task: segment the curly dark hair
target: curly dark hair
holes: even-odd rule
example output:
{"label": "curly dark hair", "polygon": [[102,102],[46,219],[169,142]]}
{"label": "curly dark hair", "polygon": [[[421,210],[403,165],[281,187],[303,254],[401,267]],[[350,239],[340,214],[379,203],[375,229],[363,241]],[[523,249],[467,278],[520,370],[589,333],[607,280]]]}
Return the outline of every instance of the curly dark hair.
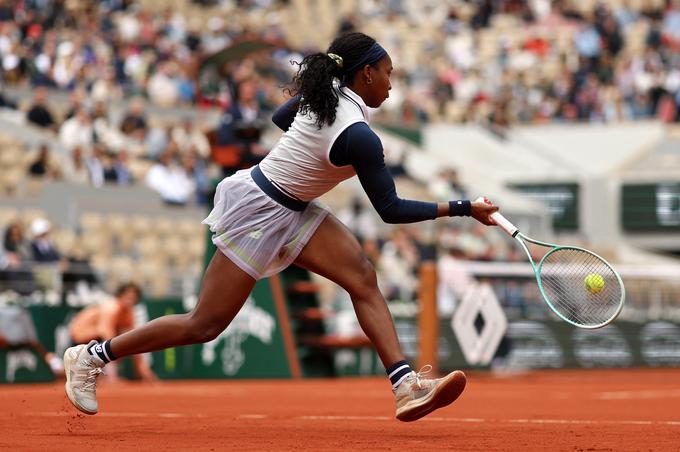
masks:
{"label": "curly dark hair", "polygon": [[363,68],[358,68],[350,73],[345,73],[327,53],[334,53],[343,58],[343,68],[351,68],[366,54],[376,40],[362,33],[353,32],[339,35],[331,44],[325,53],[315,53],[307,56],[298,64],[299,68],[291,83],[291,87],[286,91],[293,96],[300,95],[299,111],[304,114],[313,113],[316,117],[316,124],[319,129],[325,124],[332,125],[335,120],[338,97],[333,87],[333,80],[337,77],[343,82],[350,81],[355,72]]}

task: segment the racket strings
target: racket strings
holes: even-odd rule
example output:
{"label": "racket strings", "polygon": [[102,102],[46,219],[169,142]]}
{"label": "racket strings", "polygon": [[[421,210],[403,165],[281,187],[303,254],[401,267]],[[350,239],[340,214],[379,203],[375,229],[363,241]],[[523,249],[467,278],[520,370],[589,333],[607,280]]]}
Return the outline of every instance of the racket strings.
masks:
{"label": "racket strings", "polygon": [[584,250],[565,248],[561,248],[547,255],[542,263],[539,275],[544,295],[555,309],[567,319],[575,323],[585,326],[596,326],[607,322],[617,313],[622,297],[622,288],[615,272],[600,258],[591,253]]}

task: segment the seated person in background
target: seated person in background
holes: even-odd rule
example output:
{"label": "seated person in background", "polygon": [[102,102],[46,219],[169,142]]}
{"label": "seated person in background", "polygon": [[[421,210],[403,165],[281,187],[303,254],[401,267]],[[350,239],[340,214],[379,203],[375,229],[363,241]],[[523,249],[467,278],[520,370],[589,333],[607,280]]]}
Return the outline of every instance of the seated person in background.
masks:
{"label": "seated person in background", "polygon": [[176,143],[181,154],[185,155],[195,150],[199,156],[206,158],[210,157],[210,144],[207,137],[199,128],[195,126],[193,119],[188,117],[183,119],[182,123],[172,128],[171,133],[172,140]]}
{"label": "seated person in background", "polygon": [[9,224],[5,232],[4,241],[3,245],[9,265],[15,267],[21,265],[22,262],[30,258],[31,253],[30,252],[29,244],[25,239],[22,225],[20,221],[15,221]]}
{"label": "seated person in background", "polygon": [[31,231],[34,237],[33,241],[31,243],[33,261],[44,263],[50,263],[60,261],[61,259],[60,253],[58,252],[49,236],[51,225],[49,221],[43,218],[36,218],[31,224]]}
{"label": "seated person in background", "polygon": [[165,204],[175,206],[182,206],[187,204],[190,200],[196,189],[195,183],[188,172],[186,167],[180,166],[175,156],[169,150],[159,156],[158,162],[151,167],[147,173],[145,179],[146,185],[150,188],[159,193]]}
{"label": "seated person in background", "polygon": [[217,132],[217,146],[231,147],[238,157],[232,165],[223,165],[224,170],[229,174],[243,168],[248,168],[262,160],[268,151],[260,142],[262,134],[266,125],[257,97],[258,89],[257,80],[251,78],[240,81],[236,88],[236,99],[223,114]]}
{"label": "seated person in background", "polygon": [[31,243],[33,266],[33,277],[35,281],[42,290],[53,290],[60,291],[62,284],[62,272],[68,267],[68,262],[57,249],[50,237],[51,225],[47,219],[41,218],[36,218],[31,224],[31,231],[34,237]]}
{"label": "seated person in background", "polygon": [[7,290],[13,291],[22,294],[28,294],[32,292],[36,289],[32,271],[25,265],[32,260],[32,254],[29,241],[25,237],[22,222],[17,220],[9,224],[5,230],[3,247],[0,253],[0,292]]}
{"label": "seated person in background", "polygon": [[146,110],[145,104],[143,99],[139,97],[134,97],[129,104],[129,108],[124,117],[120,125],[120,130],[125,134],[133,137],[139,140],[143,141],[148,129]]}
{"label": "seated person in background", "polygon": [[64,369],[62,360],[53,353],[47,351],[38,339],[34,323],[30,314],[24,307],[16,305],[0,305],[0,349],[7,349],[30,348],[45,362],[55,376],[60,378],[64,377]]}
{"label": "seated person in background", "polygon": [[84,158],[82,148],[76,147],[71,150],[71,158],[67,160],[64,166],[64,179],[68,182],[83,185],[88,185],[90,182],[90,174]]}
{"label": "seated person in background", "polygon": [[34,92],[34,99],[32,104],[26,114],[26,118],[29,122],[41,127],[51,129],[56,132],[57,127],[56,122],[47,104],[48,90],[44,87],[37,87]]}
{"label": "seated person in background", "polygon": [[[141,290],[139,286],[133,283],[125,283],[118,288],[114,297],[102,303],[85,308],[76,315],[69,324],[69,333],[73,342],[77,344],[86,344],[90,341],[115,336],[133,328],[134,324],[133,308],[141,298]],[[138,377],[145,381],[152,381],[157,378],[142,355],[135,355],[132,360]],[[116,369],[110,375],[110,379],[114,381],[118,380]]]}
{"label": "seated person in background", "polygon": [[130,185],[132,182],[132,176],[129,167],[129,154],[127,150],[121,149],[116,155],[114,159],[104,169],[104,178],[106,182],[112,183],[118,185]]}
{"label": "seated person in background", "polygon": [[57,164],[52,159],[50,156],[50,147],[44,143],[40,145],[40,146],[36,160],[29,166],[29,175],[32,177],[50,179],[59,179],[61,176],[61,172]]}

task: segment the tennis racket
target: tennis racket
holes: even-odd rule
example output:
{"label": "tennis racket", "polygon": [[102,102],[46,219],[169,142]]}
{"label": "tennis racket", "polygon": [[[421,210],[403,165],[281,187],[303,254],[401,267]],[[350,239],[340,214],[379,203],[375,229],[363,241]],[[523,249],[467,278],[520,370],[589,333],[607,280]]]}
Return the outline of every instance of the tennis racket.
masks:
{"label": "tennis racket", "polygon": [[[525,235],[498,211],[489,216],[509,235],[517,240],[526,253],[533,268],[541,295],[550,308],[563,320],[579,328],[594,329],[604,327],[613,321],[621,311],[625,300],[625,288],[621,277],[605,259],[589,250],[573,246],[561,246],[536,240]],[[536,263],[527,245],[529,243],[548,249],[545,255]],[[476,201],[489,202],[484,198],[480,198]]]}

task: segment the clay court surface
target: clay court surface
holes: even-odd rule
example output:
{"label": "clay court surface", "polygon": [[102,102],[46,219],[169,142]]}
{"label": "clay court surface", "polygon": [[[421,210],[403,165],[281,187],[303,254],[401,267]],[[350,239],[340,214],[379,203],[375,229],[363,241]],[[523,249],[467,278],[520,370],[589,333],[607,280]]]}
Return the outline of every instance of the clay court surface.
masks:
{"label": "clay court surface", "polygon": [[61,383],[0,386],[0,450],[91,450],[95,451],[156,450],[313,451],[396,450],[423,451],[431,450],[604,451],[608,450],[655,451],[680,451],[680,369],[641,370],[544,371],[512,376],[497,376],[487,373],[470,373],[467,389],[455,404],[414,423],[406,424],[394,420],[393,400],[387,381],[381,378],[289,381],[196,381],[164,382],[152,385],[137,383],[101,383],[99,389],[100,413],[93,417],[77,413],[66,400]]}

